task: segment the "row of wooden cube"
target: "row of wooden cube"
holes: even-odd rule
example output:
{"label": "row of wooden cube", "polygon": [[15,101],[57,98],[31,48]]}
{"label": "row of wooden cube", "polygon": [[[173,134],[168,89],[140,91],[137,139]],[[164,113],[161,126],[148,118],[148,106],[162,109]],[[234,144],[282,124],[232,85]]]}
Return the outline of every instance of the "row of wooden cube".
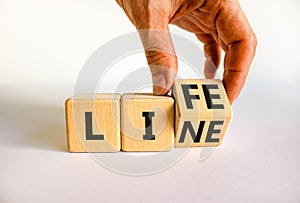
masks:
{"label": "row of wooden cube", "polygon": [[172,94],[173,97],[167,96],[155,96],[151,94],[125,94],[121,96],[120,94],[101,94],[79,95],[74,96],[66,101],[66,117],[67,127],[68,149],[71,152],[114,152],[122,150],[125,151],[165,151],[170,150],[174,147],[216,146],[221,144],[231,119],[231,108],[221,81],[219,80],[191,80],[177,79],[174,83]]}

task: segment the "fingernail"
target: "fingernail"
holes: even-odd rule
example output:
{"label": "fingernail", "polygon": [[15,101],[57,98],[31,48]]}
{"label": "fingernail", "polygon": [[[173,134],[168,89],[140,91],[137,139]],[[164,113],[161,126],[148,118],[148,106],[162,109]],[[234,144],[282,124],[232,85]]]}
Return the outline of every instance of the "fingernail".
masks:
{"label": "fingernail", "polygon": [[159,74],[152,75],[153,89],[153,94],[156,95],[163,95],[167,94],[169,90],[167,86],[167,81],[165,75],[161,73],[157,73]]}

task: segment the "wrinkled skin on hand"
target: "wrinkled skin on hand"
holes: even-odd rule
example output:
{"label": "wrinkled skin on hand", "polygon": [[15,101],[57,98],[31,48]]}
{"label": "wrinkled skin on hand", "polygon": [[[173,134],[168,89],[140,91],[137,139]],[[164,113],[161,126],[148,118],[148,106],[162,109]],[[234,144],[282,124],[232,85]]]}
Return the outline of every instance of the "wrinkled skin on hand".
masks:
{"label": "wrinkled skin on hand", "polygon": [[210,79],[214,78],[221,59],[221,48],[225,53],[223,82],[231,105],[236,100],[244,84],[251,64],[255,54],[257,42],[255,35],[250,25],[237,0],[117,0],[118,4],[122,7],[130,20],[136,27],[140,34],[141,39],[144,46],[147,59],[152,74],[153,86],[153,93],[157,95],[166,95],[171,88],[176,75],[178,66],[177,59],[168,30],[168,24],[174,24],[186,30],[194,33],[200,41],[204,43],[204,51],[207,58],[205,65],[204,73],[206,78]]}

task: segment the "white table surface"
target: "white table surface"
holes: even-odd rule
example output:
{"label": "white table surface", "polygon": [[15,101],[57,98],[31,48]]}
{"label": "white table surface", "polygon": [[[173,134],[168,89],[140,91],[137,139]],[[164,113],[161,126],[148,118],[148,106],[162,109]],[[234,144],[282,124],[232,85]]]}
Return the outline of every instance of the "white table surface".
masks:
{"label": "white table surface", "polygon": [[0,116],[0,203],[23,202],[130,202],[296,202],[300,202],[300,137],[299,116],[300,112],[299,101],[300,97],[297,85],[282,85],[254,84],[250,81],[238,101],[233,107],[234,117],[229,131],[222,146],[210,151],[206,157],[202,148],[192,148],[182,159],[166,170],[152,175],[139,177],[122,175],[111,171],[98,164],[90,155],[85,153],[75,154],[66,152],[66,139],[63,102],[73,91],[72,86],[62,85],[1,85]]}

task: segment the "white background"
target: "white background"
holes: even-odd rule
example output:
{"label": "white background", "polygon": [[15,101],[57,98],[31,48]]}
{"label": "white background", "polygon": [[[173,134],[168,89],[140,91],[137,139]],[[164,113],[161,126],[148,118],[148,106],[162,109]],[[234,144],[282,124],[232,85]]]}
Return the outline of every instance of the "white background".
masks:
{"label": "white background", "polygon": [[[67,97],[72,96],[77,77],[87,58],[99,47],[108,41],[135,30],[123,12],[114,1],[88,0],[84,1],[74,0],[0,0],[0,137],[0,202],[69,202],[134,201],[148,202],[152,201],[237,202],[300,202],[300,189],[299,116],[300,112],[299,99],[300,64],[299,60],[300,12],[300,3],[296,0],[240,1],[254,29],[259,41],[257,53],[245,87],[240,97],[233,107],[234,117],[230,129],[223,145],[213,151],[207,159],[203,159],[201,149],[197,148],[193,149],[180,161],[168,170],[151,176],[133,177],[116,174],[100,166],[87,154],[71,154],[66,152],[66,141],[64,115],[64,101]],[[172,26],[172,31],[196,41],[193,35]],[[139,63],[146,64],[144,57],[141,53],[138,57]],[[114,75],[111,80],[117,82],[121,75]],[[125,68],[120,70],[120,74],[127,73]]]}

